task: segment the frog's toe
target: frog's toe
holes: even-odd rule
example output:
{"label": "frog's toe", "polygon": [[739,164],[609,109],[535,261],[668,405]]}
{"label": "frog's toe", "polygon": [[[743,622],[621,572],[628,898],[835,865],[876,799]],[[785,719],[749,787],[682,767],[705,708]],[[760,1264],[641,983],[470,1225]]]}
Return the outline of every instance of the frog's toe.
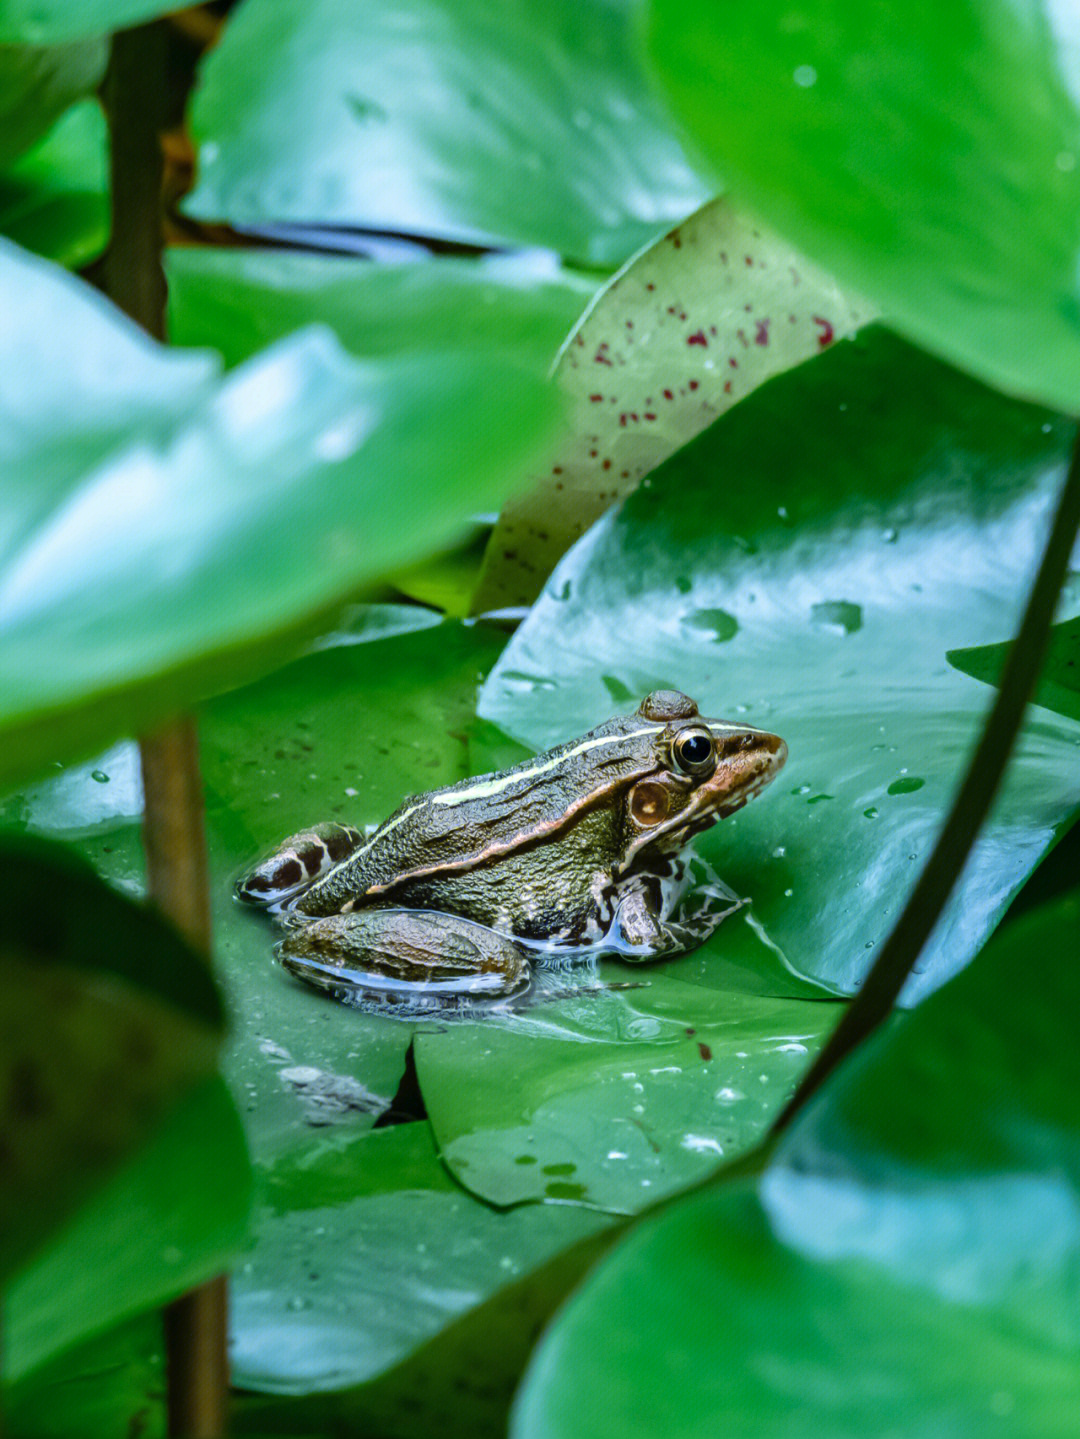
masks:
{"label": "frog's toe", "polygon": [[332,822],[310,827],[288,837],[272,854],[263,860],[236,884],[236,893],[242,901],[263,906],[279,904],[297,895],[355,850],[364,838],[354,827]]}

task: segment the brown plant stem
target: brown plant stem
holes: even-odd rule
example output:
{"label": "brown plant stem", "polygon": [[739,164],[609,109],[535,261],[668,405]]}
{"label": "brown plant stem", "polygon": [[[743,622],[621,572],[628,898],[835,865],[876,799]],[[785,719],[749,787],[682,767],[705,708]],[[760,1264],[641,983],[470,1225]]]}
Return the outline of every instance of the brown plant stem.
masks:
{"label": "brown plant stem", "polygon": [[[101,270],[103,288],[113,301],[155,338],[164,340],[166,288],[161,260],[163,155],[160,138],[166,119],[167,29],[161,21],[115,34],[103,93],[111,139],[112,237]],[[181,717],[140,742],[145,803],[143,831],[150,899],[210,962],[210,918],[202,791],[194,721]],[[169,1435],[189,1439],[216,1439],[227,1432],[227,1283],[222,1275],[171,1303],[164,1314],[167,1374]]]}
{"label": "brown plant stem", "polygon": [[902,912],[852,1004],[777,1119],[771,1134],[782,1132],[839,1063],[888,1017],[960,876],[967,857],[997,793],[1026,710],[1040,673],[1055,607],[1080,524],[1080,439],[1078,435],[1051,529],[1018,634],[1007,659],[995,699],[961,785],[937,841]]}

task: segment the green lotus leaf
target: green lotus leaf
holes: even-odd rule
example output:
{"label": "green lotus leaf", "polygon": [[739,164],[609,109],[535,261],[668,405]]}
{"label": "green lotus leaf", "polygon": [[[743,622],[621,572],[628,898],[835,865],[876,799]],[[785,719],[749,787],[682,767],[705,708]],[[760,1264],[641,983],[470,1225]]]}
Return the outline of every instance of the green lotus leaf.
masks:
{"label": "green lotus leaf", "polygon": [[350,257],[264,249],[175,247],[166,252],[170,337],[179,345],[215,348],[230,367],[307,324],[318,323],[331,327],[344,348],[361,358],[392,357],[422,342],[433,349],[455,349],[463,343],[511,352],[517,364],[546,376],[558,348],[594,292],[594,283],[581,275],[536,264],[530,257],[494,256],[480,259],[442,258],[435,264],[368,265]]}
{"label": "green lotus leaf", "polygon": [[38,143],[72,103],[93,92],[103,76],[108,55],[107,41],[99,39],[48,48],[5,43],[4,6],[0,4],[0,173]]}
{"label": "green lotus leaf", "polygon": [[[882,331],[872,329],[760,388],[669,461],[570,551],[486,682],[480,712],[537,750],[580,731],[656,687],[682,688],[708,713],[764,725],[784,735],[791,751],[786,769],[761,797],[698,841],[702,852],[739,895],[752,897],[755,915],[793,969],[841,991],[857,988],[933,844],[987,705],[988,691],[947,664],[948,651],[998,641],[1015,622],[1045,536],[1048,510],[1064,476],[1075,428],[1048,412],[1005,399]],[[1003,793],[904,997],[910,1003],[968,962],[1080,801],[1075,723],[1036,710],[1018,746]],[[705,955],[724,953],[723,925]]]}
{"label": "green lotus leaf", "polygon": [[[1033,698],[1033,703],[1075,720],[1080,720],[1080,617],[1053,626],[1041,676]],[[998,684],[1005,663],[1012,646],[1011,641],[1000,644],[950,651],[947,656],[949,663],[962,672],[987,683]]]}
{"label": "green lotus leaf", "polygon": [[0,249],[0,286],[9,297],[0,351],[0,401],[6,481],[0,511],[0,776],[9,783],[67,755],[86,753],[281,658],[282,642],[329,613],[361,584],[433,549],[463,527],[471,511],[498,503],[507,474],[521,469],[545,428],[554,399],[542,381],[515,367],[502,344],[431,348],[421,328],[410,332],[393,358],[353,361],[326,330],[309,328],[220,380],[212,357],[157,348],[85,285],[9,246]]}
{"label": "green lotus leaf", "polygon": [[589,264],[613,266],[708,198],[717,185],[692,166],[642,67],[635,31],[639,0],[555,0],[541,8],[516,0],[493,8],[474,0],[416,0],[355,6],[347,0],[322,0],[285,10],[273,0],[250,0],[231,19],[220,44],[206,59],[192,109],[192,126],[200,144],[199,184],[185,206],[192,214],[248,228],[291,221],[436,236],[456,241],[542,246]]}
{"label": "green lotus leaf", "polygon": [[1076,239],[1080,224],[1080,75],[1072,10],[1046,0],[1018,7],[1009,0],[914,0],[900,8],[852,5],[846,0],[812,0],[794,10],[783,0],[720,9],[708,0],[655,0],[650,9],[650,51],[668,97],[695,140],[735,192],[798,247],[876,303],[896,326],[923,345],[1004,390],[1076,413],[1080,326]]}
{"label": "green lotus leaf", "polygon": [[73,268],[87,263],[103,251],[109,233],[109,217],[106,126],[103,113],[95,100],[84,100],[71,107],[38,144],[0,174],[0,232],[24,248]]}
{"label": "green lotus leaf", "polygon": [[[152,1135],[5,1287],[5,1382],[24,1380],[28,1391],[39,1376],[48,1376],[48,1361],[118,1323],[171,1300],[223,1270],[238,1256],[249,1229],[253,1178],[237,1110],[220,1078],[211,1078],[194,1090]],[[85,1432],[81,1422],[68,1432]]]}
{"label": "green lotus leaf", "polygon": [[[752,1439],[774,1439],[810,1430],[846,1439],[886,1431],[900,1414],[906,1435],[1006,1432],[1024,1439],[1068,1436],[1080,1396],[1075,1357],[1080,1345],[1075,1278],[1080,1262],[1080,1145],[1075,1096],[1080,1073],[1072,1026],[1080,991],[1075,955],[1080,898],[1077,892],[1004,927],[970,969],[871,1041],[836,1072],[793,1127],[756,1186],[716,1184],[639,1226],[592,1275],[556,1320],[536,1354],[518,1401],[513,1439],[709,1435],[727,1427]],[[649,1325],[625,1323],[626,1314],[649,1315]]]}
{"label": "green lotus leaf", "polygon": [[60,847],[0,833],[0,854],[9,882],[0,955],[0,1090],[5,1096],[0,1133],[4,1162],[0,1194],[0,1272],[6,1277],[17,1271],[127,1152],[143,1141],[167,1109],[213,1070],[223,1023],[221,1004],[204,962],[157,916],[114,893],[82,862]]}
{"label": "green lotus leaf", "polygon": [[84,37],[101,37],[112,31],[130,27],[176,7],[167,0],[0,0],[0,42],[27,45],[55,44]]}

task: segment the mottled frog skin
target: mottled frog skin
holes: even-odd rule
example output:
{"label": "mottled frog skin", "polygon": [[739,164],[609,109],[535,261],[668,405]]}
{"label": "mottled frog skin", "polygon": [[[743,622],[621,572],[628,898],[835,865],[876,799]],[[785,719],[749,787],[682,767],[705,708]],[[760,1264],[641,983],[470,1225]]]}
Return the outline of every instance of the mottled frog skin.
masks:
{"label": "mottled frog skin", "polygon": [[289,929],[281,950],[286,967],[321,988],[406,997],[463,994],[485,996],[510,994],[528,982],[530,948],[613,944],[624,958],[660,959],[692,947],[706,936],[671,922],[665,911],[665,885],[679,852],[693,836],[742,807],[773,779],[786,760],[786,744],[776,735],[738,723],[701,717],[694,701],[678,691],[655,691],[630,715],[611,718],[585,735],[502,771],[408,798],[369,838],[345,824],[322,824],[289,837],[237,885],[241,900],[275,908]]}

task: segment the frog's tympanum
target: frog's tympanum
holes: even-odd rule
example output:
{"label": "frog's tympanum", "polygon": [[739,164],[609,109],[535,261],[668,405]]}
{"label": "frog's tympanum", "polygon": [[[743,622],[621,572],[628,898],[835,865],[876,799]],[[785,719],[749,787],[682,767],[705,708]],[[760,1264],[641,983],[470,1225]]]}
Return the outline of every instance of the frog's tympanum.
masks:
{"label": "frog's tympanum", "polygon": [[775,777],[787,757],[780,737],[742,724],[700,717],[695,701],[673,690],[648,695],[634,715],[612,718],[585,735],[508,769],[408,798],[369,838],[345,824],[323,824],[293,835],[237,885],[240,899],[275,909],[288,931],[281,946],[282,962],[295,974],[343,998],[349,993],[405,1000],[506,996],[529,982],[529,952],[591,948],[629,959],[658,959],[696,947],[720,921],[690,925],[671,917],[682,849],[692,837],[739,809]]}

